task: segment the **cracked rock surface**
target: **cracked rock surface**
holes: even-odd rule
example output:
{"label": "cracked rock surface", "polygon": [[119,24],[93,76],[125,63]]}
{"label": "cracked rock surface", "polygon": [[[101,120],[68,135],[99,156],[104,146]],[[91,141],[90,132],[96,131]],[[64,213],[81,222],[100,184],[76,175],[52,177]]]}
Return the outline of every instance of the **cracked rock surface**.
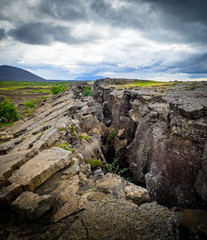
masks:
{"label": "cracked rock surface", "polygon": [[[206,178],[206,118],[205,89],[202,90],[202,99],[196,97],[200,94],[199,87],[196,93],[187,93],[186,98],[176,92],[160,96],[159,92],[139,90],[135,91],[126,91],[114,89],[104,85],[102,80],[96,82],[94,88],[94,97],[84,97],[81,92],[86,83],[75,84],[63,93],[48,99],[35,111],[32,117],[18,122],[8,129],[4,129],[0,135],[2,140],[0,147],[0,239],[122,239],[179,239],[179,220],[177,211],[171,210],[158,204],[163,204],[169,206],[199,206],[198,196],[204,206],[206,201],[206,185],[199,182]],[[127,161],[133,174],[136,185],[125,180],[121,177],[108,171],[106,165],[110,157],[109,143],[114,150],[113,156],[119,158],[119,164],[124,166]],[[101,162],[97,167],[89,164],[93,160]],[[195,104],[191,104],[192,99],[198,99]],[[103,138],[105,138],[108,145],[103,145]],[[115,133],[113,137],[109,137],[111,132]]]}

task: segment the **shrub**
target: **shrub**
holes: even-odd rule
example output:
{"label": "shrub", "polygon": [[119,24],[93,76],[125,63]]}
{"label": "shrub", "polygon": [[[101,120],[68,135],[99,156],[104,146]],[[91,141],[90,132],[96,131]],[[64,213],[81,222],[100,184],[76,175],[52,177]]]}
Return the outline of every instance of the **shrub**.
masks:
{"label": "shrub", "polygon": [[38,100],[32,100],[25,102],[24,105],[26,108],[24,111],[25,116],[29,116],[35,109],[37,106],[37,104],[36,104]]}
{"label": "shrub", "polygon": [[58,94],[64,91],[65,89],[63,85],[54,85],[51,89],[51,91],[53,95]]}
{"label": "shrub", "polygon": [[4,123],[12,122],[17,121],[20,117],[20,115],[16,107],[13,103],[6,100],[2,101],[4,102],[0,102],[0,114],[1,122]]}
{"label": "shrub", "polygon": [[33,108],[38,106],[36,104],[37,100],[30,100],[32,101],[28,101],[23,104],[28,108]]}
{"label": "shrub", "polygon": [[82,92],[84,96],[93,96],[93,92],[91,88],[91,86],[87,85],[86,85],[83,90],[83,92]]}

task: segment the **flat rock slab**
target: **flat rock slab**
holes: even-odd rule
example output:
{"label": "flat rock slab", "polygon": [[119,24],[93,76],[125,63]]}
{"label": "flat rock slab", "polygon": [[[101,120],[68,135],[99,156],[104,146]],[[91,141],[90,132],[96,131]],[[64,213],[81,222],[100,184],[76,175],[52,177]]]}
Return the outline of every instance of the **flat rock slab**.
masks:
{"label": "flat rock slab", "polygon": [[5,155],[1,156],[0,157],[0,184],[6,180],[7,178],[11,176],[12,172],[18,168],[26,162],[28,158],[28,155],[29,151],[22,151],[24,152],[19,152]]}
{"label": "flat rock slab", "polygon": [[8,179],[12,183],[17,183],[23,186],[25,191],[32,191],[35,189],[49,178],[55,173],[60,170],[70,165],[73,161],[71,152],[67,151],[63,149],[54,147],[55,148],[48,149],[43,151],[39,154],[27,162]]}

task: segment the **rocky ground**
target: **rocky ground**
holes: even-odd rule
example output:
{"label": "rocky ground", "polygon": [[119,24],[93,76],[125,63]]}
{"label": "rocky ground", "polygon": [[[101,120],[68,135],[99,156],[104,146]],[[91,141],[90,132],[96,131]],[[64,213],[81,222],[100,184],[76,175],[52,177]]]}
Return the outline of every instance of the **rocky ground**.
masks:
{"label": "rocky ground", "polygon": [[[34,113],[28,120],[17,122],[14,126],[1,131],[0,158],[0,212],[0,239],[148,239],[205,239],[207,235],[207,215],[206,211],[207,193],[206,157],[207,145],[207,85],[199,82],[194,89],[190,89],[184,84],[179,84],[164,93],[161,88],[149,89],[128,90],[124,91],[109,87],[109,80],[99,80],[94,83],[94,97],[83,97],[82,90],[85,84],[78,84],[71,86],[68,90],[61,94],[46,100]],[[117,158],[121,166],[129,166],[136,185],[127,181],[115,174],[110,173],[107,167],[107,162],[112,164],[113,158]],[[166,207],[175,207],[170,209]]]}

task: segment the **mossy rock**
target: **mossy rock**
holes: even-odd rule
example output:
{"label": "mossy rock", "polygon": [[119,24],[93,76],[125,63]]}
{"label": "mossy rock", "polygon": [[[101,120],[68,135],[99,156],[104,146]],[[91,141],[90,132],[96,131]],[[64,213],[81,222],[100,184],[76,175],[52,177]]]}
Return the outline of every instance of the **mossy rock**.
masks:
{"label": "mossy rock", "polygon": [[105,167],[101,161],[97,159],[95,159],[89,160],[85,159],[85,163],[89,164],[92,168],[102,167],[105,168]]}

